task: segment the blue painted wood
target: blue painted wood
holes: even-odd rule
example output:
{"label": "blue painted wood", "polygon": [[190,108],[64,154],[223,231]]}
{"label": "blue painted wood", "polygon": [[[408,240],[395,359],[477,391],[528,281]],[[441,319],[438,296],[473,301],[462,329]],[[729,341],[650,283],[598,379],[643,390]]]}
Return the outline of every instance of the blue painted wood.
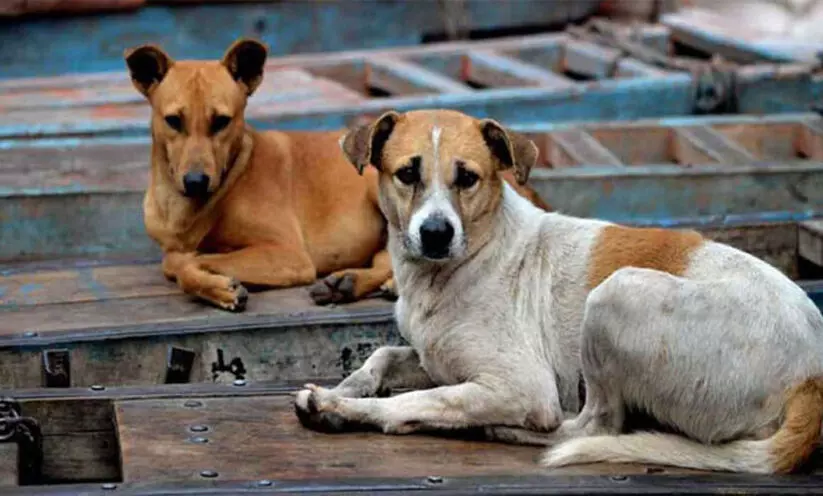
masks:
{"label": "blue painted wood", "polygon": [[[786,155],[785,149],[794,150],[805,121],[819,127],[823,120],[812,113],[763,117],[748,116],[672,118],[646,121],[601,123],[522,122],[514,128],[531,134],[541,148],[543,166],[533,170],[530,184],[554,207],[569,214],[636,224],[662,224],[674,226],[699,218],[709,222],[797,221],[823,216],[823,163],[820,158],[806,159]],[[17,171],[0,171],[0,240],[0,261],[73,256],[128,257],[142,258],[156,256],[158,250],[144,233],[141,204],[148,177],[148,142],[144,139],[129,139],[127,143],[109,138],[99,138],[95,141],[67,139],[52,141],[59,149],[34,142],[27,147],[0,150],[0,162]],[[641,147],[669,150],[674,139],[646,129],[676,132],[677,127],[766,125],[796,125],[799,131],[774,133],[784,144],[766,146],[764,156],[745,164],[691,163],[689,167],[675,164],[676,157],[644,158],[642,164],[596,167],[585,164],[546,169],[547,150],[551,145],[551,133],[576,128],[596,137],[605,130],[622,132],[625,140],[643,140]],[[823,137],[817,135],[807,149],[823,149]],[[597,139],[617,157],[629,152],[618,152],[602,138]]]}
{"label": "blue painted wood", "polygon": [[[387,0],[358,0],[326,2],[301,1],[174,6],[151,6],[132,12],[25,20],[14,19],[0,24],[0,78],[23,77],[118,70],[123,70],[122,52],[126,47],[149,42],[161,44],[176,58],[218,58],[230,43],[240,36],[255,36],[267,43],[273,55],[389,47],[419,44],[424,35],[445,32],[446,26],[440,2],[414,2]],[[543,0],[509,0],[499,2],[468,0],[463,2],[469,29],[507,28],[545,24],[578,19],[594,10],[598,2],[594,0],[554,0],[549,9]]]}

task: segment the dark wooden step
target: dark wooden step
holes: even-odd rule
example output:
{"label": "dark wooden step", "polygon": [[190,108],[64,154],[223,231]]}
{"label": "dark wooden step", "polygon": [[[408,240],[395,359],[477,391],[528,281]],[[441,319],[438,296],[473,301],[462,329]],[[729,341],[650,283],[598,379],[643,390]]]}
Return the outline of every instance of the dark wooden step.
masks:
{"label": "dark wooden step", "polygon": [[[14,265],[0,275],[0,384],[10,388],[31,387],[148,385],[180,380],[193,382],[272,381],[300,380],[308,377],[338,379],[353,371],[380,345],[401,342],[393,321],[393,303],[380,299],[369,299],[353,304],[327,308],[314,305],[304,287],[252,293],[246,313],[232,314],[208,306],[181,293],[175,284],[165,280],[157,263],[109,264],[72,262],[65,264]],[[749,224],[701,224],[693,222],[681,226],[694,226],[710,237],[739,248],[765,260],[796,280],[821,279],[819,246],[805,240],[801,254],[799,236],[822,237],[792,222],[772,222]],[[818,297],[818,289],[808,289]]]}

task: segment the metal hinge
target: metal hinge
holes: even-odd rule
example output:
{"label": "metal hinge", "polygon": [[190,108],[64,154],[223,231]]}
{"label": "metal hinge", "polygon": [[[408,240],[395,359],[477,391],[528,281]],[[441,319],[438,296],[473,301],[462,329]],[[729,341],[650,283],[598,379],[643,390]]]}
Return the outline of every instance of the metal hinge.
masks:
{"label": "metal hinge", "polygon": [[38,423],[34,418],[22,416],[19,403],[11,397],[1,397],[0,402],[0,443],[16,443],[18,447],[18,481],[20,485],[40,484],[42,463],[42,433]]}

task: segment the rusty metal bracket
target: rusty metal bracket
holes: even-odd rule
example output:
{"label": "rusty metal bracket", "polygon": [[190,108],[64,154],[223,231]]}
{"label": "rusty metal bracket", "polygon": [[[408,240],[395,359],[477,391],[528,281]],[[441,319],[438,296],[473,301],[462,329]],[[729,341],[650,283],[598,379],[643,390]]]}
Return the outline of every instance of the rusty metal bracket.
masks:
{"label": "rusty metal bracket", "polygon": [[167,357],[166,373],[165,380],[165,384],[178,384],[189,383],[192,370],[196,354],[191,350],[174,346],[169,346]]}
{"label": "rusty metal bracket", "polygon": [[728,67],[722,62],[699,65],[692,73],[694,83],[693,90],[694,113],[700,115],[722,113],[733,113],[737,112],[736,70],[732,67]]}
{"label": "rusty metal bracket", "polygon": [[71,381],[70,353],[68,349],[52,349],[50,350],[44,350],[42,355],[43,361],[43,386],[49,388],[70,388]]}
{"label": "rusty metal bracket", "polygon": [[20,486],[40,483],[42,466],[42,433],[38,422],[34,418],[22,416],[19,403],[15,399],[3,396],[0,400],[0,443],[16,443],[18,447],[18,467],[19,473],[18,477]]}

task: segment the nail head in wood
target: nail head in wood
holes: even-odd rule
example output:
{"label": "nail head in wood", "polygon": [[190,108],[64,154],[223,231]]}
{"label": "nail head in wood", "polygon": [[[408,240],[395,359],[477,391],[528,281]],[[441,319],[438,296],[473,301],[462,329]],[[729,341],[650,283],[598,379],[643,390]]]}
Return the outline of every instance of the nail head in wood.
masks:
{"label": "nail head in wood", "polygon": [[215,478],[219,475],[216,471],[212,470],[204,470],[200,472],[200,476],[206,478]]}
{"label": "nail head in wood", "polygon": [[105,483],[101,485],[101,488],[104,490],[115,490],[117,489],[117,485],[113,483]]}
{"label": "nail head in wood", "polygon": [[106,389],[105,386],[96,384],[95,385],[91,385],[90,388],[93,391],[102,391]]}
{"label": "nail head in wood", "polygon": [[207,425],[203,425],[197,424],[199,425],[193,425],[188,428],[192,432],[206,432],[210,429]]}
{"label": "nail head in wood", "polygon": [[246,385],[247,383],[245,379],[237,379],[233,381],[233,385],[236,386],[241,387]]}
{"label": "nail head in wood", "polygon": [[184,403],[184,407],[191,408],[196,408],[204,406],[202,405],[204,404],[200,401],[194,400],[189,400]]}

